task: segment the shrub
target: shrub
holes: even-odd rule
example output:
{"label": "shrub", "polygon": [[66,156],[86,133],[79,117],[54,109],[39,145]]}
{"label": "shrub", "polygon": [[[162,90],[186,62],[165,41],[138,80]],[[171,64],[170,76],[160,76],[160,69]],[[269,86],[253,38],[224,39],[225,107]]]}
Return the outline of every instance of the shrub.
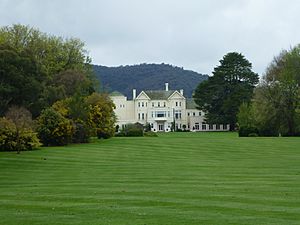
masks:
{"label": "shrub", "polygon": [[265,128],[260,128],[259,131],[259,136],[270,137],[278,137],[279,135],[278,131],[275,130],[275,129],[264,127]]}
{"label": "shrub", "polygon": [[113,136],[114,136],[116,129],[115,124],[116,118],[113,110],[115,106],[111,100],[108,95],[104,94],[93,93],[93,94],[87,97],[86,102],[89,105],[88,122],[95,130],[98,138],[109,138]]}
{"label": "shrub", "polygon": [[74,134],[72,140],[73,143],[88,143],[90,138],[91,130],[85,123],[78,121],[74,123],[75,129]]}
{"label": "shrub", "polygon": [[256,133],[251,133],[247,136],[250,137],[258,137],[258,134]]}
{"label": "shrub", "polygon": [[97,129],[97,135],[98,139],[103,139],[101,138],[106,139],[110,138],[114,135],[111,128],[111,127],[109,128],[105,128]]}
{"label": "shrub", "polygon": [[141,129],[136,128],[132,128],[132,129],[127,130],[126,136],[131,137],[136,137],[143,136],[143,130]]}
{"label": "shrub", "polygon": [[120,133],[116,134],[117,137],[136,137],[143,136],[144,134],[144,129],[142,124],[136,123],[134,124],[126,124],[126,126],[122,129]]}
{"label": "shrub", "polygon": [[16,126],[12,121],[5,118],[0,118],[0,151],[16,151],[18,152],[26,150],[32,150],[38,148],[40,145],[39,139],[37,137],[36,133],[35,133],[30,129],[26,129],[18,130]]}
{"label": "shrub", "polygon": [[56,146],[65,145],[71,142],[75,130],[71,121],[65,118],[58,112],[51,108],[46,109],[42,111],[42,112],[38,119],[38,125],[37,129],[39,137],[44,145],[47,146]]}
{"label": "shrub", "polygon": [[258,129],[254,127],[240,127],[239,130],[239,137],[249,137],[250,134],[258,134]]}

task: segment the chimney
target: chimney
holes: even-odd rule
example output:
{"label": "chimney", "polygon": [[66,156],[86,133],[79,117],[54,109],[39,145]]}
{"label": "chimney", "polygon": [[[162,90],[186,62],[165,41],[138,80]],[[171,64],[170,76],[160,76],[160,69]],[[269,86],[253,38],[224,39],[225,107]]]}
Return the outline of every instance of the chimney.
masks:
{"label": "chimney", "polygon": [[165,91],[169,91],[169,84],[167,83],[165,83]]}
{"label": "chimney", "polygon": [[183,95],[183,89],[180,89],[180,94]]}
{"label": "chimney", "polygon": [[133,100],[136,99],[136,89],[133,89]]}

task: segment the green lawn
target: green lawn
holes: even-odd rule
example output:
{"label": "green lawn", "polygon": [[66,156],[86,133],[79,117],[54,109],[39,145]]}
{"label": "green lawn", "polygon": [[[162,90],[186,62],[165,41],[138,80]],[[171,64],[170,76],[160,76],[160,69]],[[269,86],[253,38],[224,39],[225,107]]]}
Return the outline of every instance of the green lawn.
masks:
{"label": "green lawn", "polygon": [[23,152],[19,155],[15,153],[0,152],[0,224],[13,225],[75,224],[136,225],[215,224],[289,224],[300,224],[300,138],[238,138],[236,133],[174,133],[161,135],[156,138],[115,138],[108,140],[102,140],[95,143],[63,147],[43,148],[37,151]]}

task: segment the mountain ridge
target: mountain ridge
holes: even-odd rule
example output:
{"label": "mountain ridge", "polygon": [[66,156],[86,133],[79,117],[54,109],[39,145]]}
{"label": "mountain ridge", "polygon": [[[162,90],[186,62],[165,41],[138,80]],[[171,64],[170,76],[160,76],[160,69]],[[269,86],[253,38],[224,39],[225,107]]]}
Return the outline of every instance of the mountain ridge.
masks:
{"label": "mountain ridge", "polygon": [[143,64],[112,67],[97,65],[93,65],[94,73],[95,71],[96,76],[100,81],[102,89],[108,92],[118,91],[126,96],[130,99],[132,98],[132,89],[136,89],[138,94],[143,90],[165,90],[165,83],[169,83],[169,90],[178,90],[183,89],[185,96],[190,98],[193,92],[199,83],[207,79],[209,75],[201,74],[191,70],[187,70],[182,67],[178,67],[173,65],[163,63],[161,64],[155,64],[153,63],[149,64],[143,63]]}

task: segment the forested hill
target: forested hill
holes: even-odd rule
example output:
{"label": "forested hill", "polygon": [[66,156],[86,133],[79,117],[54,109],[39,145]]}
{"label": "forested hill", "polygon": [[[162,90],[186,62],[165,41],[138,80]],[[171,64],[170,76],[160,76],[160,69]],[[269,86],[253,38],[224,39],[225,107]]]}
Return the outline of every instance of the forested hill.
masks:
{"label": "forested hill", "polygon": [[163,90],[166,82],[169,83],[169,89],[174,90],[178,90],[183,89],[185,97],[191,97],[192,93],[199,83],[208,78],[208,76],[197,73],[193,71],[188,70],[178,67],[166,64],[139,64],[141,65],[122,66],[116,67],[112,67],[100,66],[94,65],[94,70],[98,79],[100,80],[101,85],[105,90],[109,92],[114,91],[118,91],[125,95],[130,99],[132,98],[132,89],[137,89],[137,94],[142,90]]}

